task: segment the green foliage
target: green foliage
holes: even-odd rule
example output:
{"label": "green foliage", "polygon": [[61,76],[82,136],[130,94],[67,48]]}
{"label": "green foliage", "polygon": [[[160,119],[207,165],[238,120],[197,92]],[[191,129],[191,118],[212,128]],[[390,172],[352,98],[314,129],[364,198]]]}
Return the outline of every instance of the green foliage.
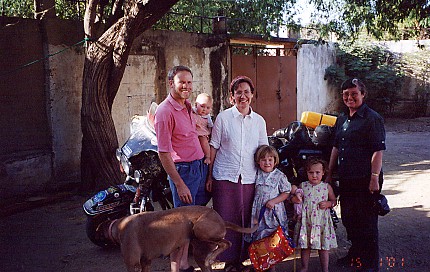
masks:
{"label": "green foliage", "polygon": [[67,0],[57,0],[55,1],[56,5],[56,13],[57,17],[64,19],[78,20],[82,20],[84,18],[85,12],[85,3],[83,2],[78,2]]}
{"label": "green foliage", "polygon": [[[34,13],[35,12],[34,5],[34,0],[22,0],[18,1],[14,0],[1,0],[1,15],[11,17],[34,18]],[[85,3],[81,2],[65,0],[55,0],[55,8],[57,17],[64,19],[70,19],[79,20],[83,19],[85,11]]]}
{"label": "green foliage", "polygon": [[222,16],[227,18],[227,28],[230,33],[246,33],[259,34],[269,36],[271,32],[277,32],[280,26],[286,24],[289,12],[289,10],[295,2],[295,0],[268,0],[264,1],[256,0],[238,0],[234,1],[222,0],[214,0],[210,1],[204,0],[181,0],[172,8],[172,12],[168,14],[156,24],[155,28],[169,29],[171,30],[212,33],[212,17]]}
{"label": "green foliage", "polygon": [[332,85],[338,88],[345,79],[352,78],[360,78],[365,82],[368,92],[367,97],[367,101],[372,107],[381,112],[386,113],[395,105],[398,100],[404,76],[401,66],[400,58],[388,50],[379,45],[373,44],[368,45],[364,44],[356,44],[352,45],[339,45],[337,51],[337,60],[335,64],[327,68],[325,74],[325,79]]}
{"label": "green foliage", "polygon": [[[324,22],[317,25],[326,33],[335,32],[342,39],[347,40],[356,39],[360,33],[364,30],[372,36],[378,39],[407,39],[414,38],[419,39],[428,38],[429,34],[427,30],[430,26],[430,4],[428,0],[345,0],[341,1],[337,0],[308,0],[316,5]],[[333,14],[339,15],[334,17]]]}
{"label": "green foliage", "polygon": [[33,0],[22,0],[18,1],[14,0],[2,0],[0,8],[1,8],[1,15],[3,16],[14,17],[33,18],[34,16],[34,7]]}
{"label": "green foliage", "polygon": [[[294,5],[296,0],[267,0],[263,1],[257,0],[181,0],[153,27],[157,29],[167,29],[181,31],[207,33],[212,33],[212,19],[219,16],[225,16],[227,20],[227,28],[230,33],[239,33],[258,34],[268,36],[279,31],[280,26],[289,24],[293,27],[298,27],[292,23],[290,8]],[[84,2],[80,1],[62,0],[55,0],[57,17],[64,19],[82,20],[84,16],[85,8]],[[12,16],[28,18],[34,17],[34,11],[33,0],[24,0],[20,1],[12,0],[3,0],[3,15],[12,17]],[[106,0],[106,4],[103,20],[106,21],[110,10],[112,1]]]}
{"label": "green foliage", "polygon": [[[317,6],[317,11],[313,16],[315,20],[322,19],[319,23],[315,23],[310,27],[315,27],[320,30],[321,37],[329,37],[330,33],[336,33],[340,40],[354,40],[364,31],[378,39],[423,39],[429,37],[430,19],[430,5],[429,0],[307,0]],[[182,31],[212,33],[212,18],[219,16],[227,16],[227,28],[230,33],[237,34],[241,33],[258,34],[268,36],[279,31],[280,26],[287,26],[291,29],[297,28],[297,24],[293,22],[291,9],[297,0],[180,0],[167,15],[158,22],[155,28],[168,29]],[[33,0],[1,0],[1,12],[3,16],[33,18],[34,11]],[[83,1],[71,0],[55,0],[57,17],[64,19],[83,20],[85,6]],[[112,0],[104,0],[107,4],[105,9],[110,10]],[[103,17],[107,17],[107,11]]]}

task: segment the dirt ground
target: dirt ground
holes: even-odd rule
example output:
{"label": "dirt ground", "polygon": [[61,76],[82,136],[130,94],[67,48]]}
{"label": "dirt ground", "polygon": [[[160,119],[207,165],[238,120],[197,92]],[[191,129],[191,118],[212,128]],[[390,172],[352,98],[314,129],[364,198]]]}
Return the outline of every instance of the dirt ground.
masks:
{"label": "dirt ground", "polygon": [[[392,210],[388,215],[379,218],[381,271],[430,271],[430,188],[429,184],[430,170],[430,117],[411,120],[388,119],[386,123],[387,137],[387,150],[384,154],[384,166],[385,178],[383,192],[387,197]],[[85,235],[85,216],[81,208],[88,195],[74,195],[65,199],[40,206],[10,215],[0,217],[0,271],[10,272],[27,271],[37,272],[54,271],[74,272],[91,271],[126,271],[118,249],[101,249],[91,243]],[[337,233],[339,247],[330,253],[330,271],[354,271],[354,268],[343,269],[336,266],[335,260],[345,254],[348,246],[344,228],[340,223]],[[292,256],[278,266],[277,271],[298,271],[300,260]],[[153,263],[152,271],[169,271],[169,260],[160,258]],[[320,271],[317,255],[312,254],[310,271]],[[27,208],[32,202],[40,204],[40,199],[34,198],[26,201]]]}

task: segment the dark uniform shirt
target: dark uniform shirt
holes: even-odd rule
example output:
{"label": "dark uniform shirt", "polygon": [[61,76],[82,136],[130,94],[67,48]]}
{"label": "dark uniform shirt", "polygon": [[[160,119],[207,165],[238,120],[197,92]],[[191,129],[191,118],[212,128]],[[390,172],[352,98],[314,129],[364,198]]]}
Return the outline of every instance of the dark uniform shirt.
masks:
{"label": "dark uniform shirt", "polygon": [[[376,112],[363,103],[354,115],[350,118],[349,113],[343,113],[337,118],[335,126],[335,138],[334,146],[338,148],[339,155],[338,158],[338,173],[340,180],[370,180],[371,172],[371,159],[374,152],[386,149],[385,142],[385,131],[383,123],[383,118]],[[366,188],[355,188],[367,190],[368,184],[363,184]],[[356,186],[361,186],[357,183]]]}

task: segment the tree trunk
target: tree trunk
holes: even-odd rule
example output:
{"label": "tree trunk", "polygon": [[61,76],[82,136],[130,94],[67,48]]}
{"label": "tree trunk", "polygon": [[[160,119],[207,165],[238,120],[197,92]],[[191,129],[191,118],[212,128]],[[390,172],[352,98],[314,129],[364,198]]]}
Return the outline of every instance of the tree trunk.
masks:
{"label": "tree trunk", "polygon": [[87,189],[103,189],[111,185],[119,184],[123,181],[119,169],[119,163],[115,156],[115,150],[119,147],[111,110],[113,102],[119,88],[124,72],[132,44],[135,38],[158,21],[178,0],[141,0],[131,4],[123,17],[113,24],[96,42],[94,36],[94,20],[95,6],[99,4],[97,0],[90,0],[87,6],[87,10],[84,21],[86,36],[91,38],[87,48],[84,69],[82,95],[81,124],[83,133],[81,159],[81,174],[83,187]]}

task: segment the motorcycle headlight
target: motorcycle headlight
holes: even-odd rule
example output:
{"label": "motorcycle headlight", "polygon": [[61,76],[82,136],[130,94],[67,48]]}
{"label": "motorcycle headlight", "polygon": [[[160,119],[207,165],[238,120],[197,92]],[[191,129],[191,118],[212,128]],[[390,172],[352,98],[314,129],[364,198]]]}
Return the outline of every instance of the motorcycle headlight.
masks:
{"label": "motorcycle headlight", "polygon": [[121,165],[125,173],[129,176],[130,174],[131,163],[129,161],[126,156],[122,155],[121,154],[120,161]]}

